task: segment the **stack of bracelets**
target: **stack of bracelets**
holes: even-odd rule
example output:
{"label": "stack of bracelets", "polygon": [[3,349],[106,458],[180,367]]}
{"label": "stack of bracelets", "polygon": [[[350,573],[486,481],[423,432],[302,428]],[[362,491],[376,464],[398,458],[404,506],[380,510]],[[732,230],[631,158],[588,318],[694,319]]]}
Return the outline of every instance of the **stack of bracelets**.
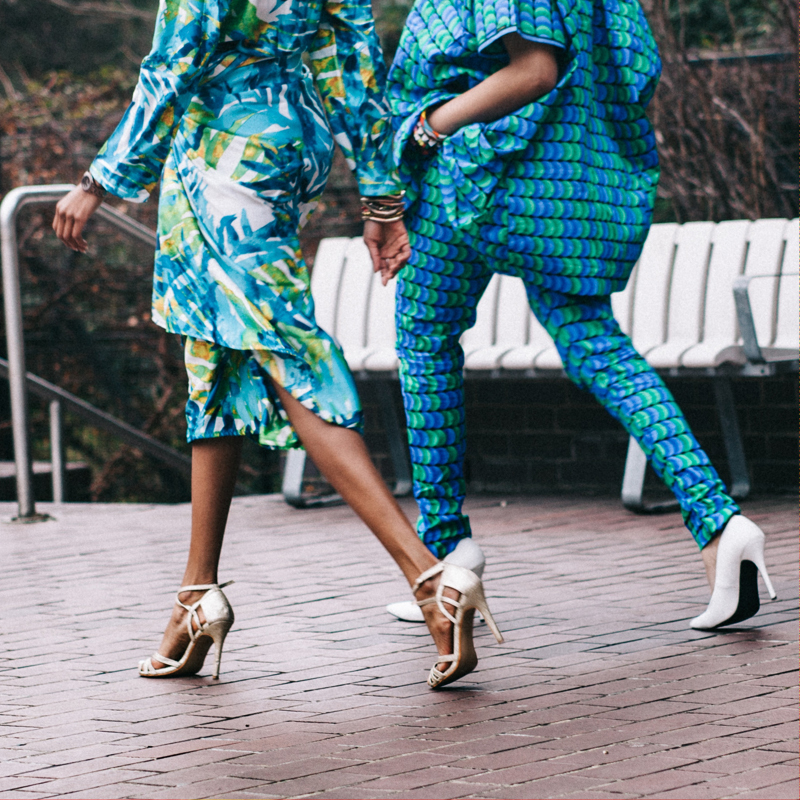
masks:
{"label": "stack of bracelets", "polygon": [[421,114],[413,130],[413,138],[417,145],[426,153],[430,152],[440,145],[446,136],[433,129],[427,119],[427,108]]}
{"label": "stack of bracelets", "polygon": [[362,219],[385,223],[395,222],[403,219],[404,211],[404,201],[405,191],[394,195],[372,196],[361,196],[361,204]]}

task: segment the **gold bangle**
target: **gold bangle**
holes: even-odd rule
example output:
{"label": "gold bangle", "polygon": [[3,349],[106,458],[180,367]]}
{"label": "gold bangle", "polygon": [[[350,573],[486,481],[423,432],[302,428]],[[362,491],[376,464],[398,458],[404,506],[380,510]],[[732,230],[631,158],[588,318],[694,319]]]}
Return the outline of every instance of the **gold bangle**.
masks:
{"label": "gold bangle", "polygon": [[361,203],[362,219],[383,222],[394,222],[403,219],[405,207],[404,200],[405,193],[404,191],[394,195],[372,196],[361,196]]}

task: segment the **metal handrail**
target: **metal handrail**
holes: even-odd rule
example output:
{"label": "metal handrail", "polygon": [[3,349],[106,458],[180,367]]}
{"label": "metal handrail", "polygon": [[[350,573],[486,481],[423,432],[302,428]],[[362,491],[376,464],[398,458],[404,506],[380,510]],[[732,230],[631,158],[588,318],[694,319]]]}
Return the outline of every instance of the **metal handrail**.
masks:
{"label": "metal handrail", "polygon": [[[190,469],[191,459],[62,389],[27,372],[25,366],[22,307],[19,274],[19,258],[16,225],[19,210],[28,205],[53,203],[75,188],[70,183],[61,185],[20,187],[9,192],[0,204],[0,247],[8,355],[8,362],[0,362],[0,373],[8,376],[10,387],[13,441],[15,453],[18,517],[22,521],[36,517],[29,435],[28,388],[37,395],[50,400],[51,438],[53,464],[54,498],[59,494],[63,495],[63,451],[60,432],[60,404],[64,404],[97,426],[110,431],[134,446],[181,470]],[[156,241],[156,232],[103,203],[96,212],[98,217],[108,222],[130,237],[154,248]]]}
{"label": "metal handrail", "polygon": [[[163,462],[187,473],[191,472],[191,458],[160,442],[146,433],[103,411],[65,390],[29,372],[26,376],[27,387],[30,392],[41,398],[69,409],[95,426],[116,435],[129,444],[157,458]],[[9,363],[0,357],[0,377],[9,377]]]}

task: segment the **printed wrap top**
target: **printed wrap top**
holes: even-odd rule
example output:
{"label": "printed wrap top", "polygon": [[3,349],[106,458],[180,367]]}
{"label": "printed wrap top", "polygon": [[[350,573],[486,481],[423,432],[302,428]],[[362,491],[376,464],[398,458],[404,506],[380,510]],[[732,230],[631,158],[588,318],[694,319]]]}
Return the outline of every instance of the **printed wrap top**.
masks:
{"label": "printed wrap top", "polygon": [[[388,111],[384,98],[385,70],[369,0],[161,0],[152,49],[143,62],[133,101],[120,124],[91,167],[96,178],[115,195],[137,202],[143,202],[158,182],[171,143],[187,110],[201,113],[199,122],[238,132],[242,127],[241,106],[252,100],[254,113],[262,100],[256,84],[250,97],[239,90],[235,103],[216,107],[214,85],[226,73],[249,70],[265,60],[283,67],[284,76],[302,71],[302,53],[309,53],[308,61],[323,103],[328,125],[357,177],[362,194],[376,195],[398,191],[391,169]],[[264,119],[253,113],[247,115],[247,130],[254,132]],[[274,69],[267,77],[281,76]],[[280,84],[271,88],[280,93]],[[302,148],[302,140],[293,145]]]}

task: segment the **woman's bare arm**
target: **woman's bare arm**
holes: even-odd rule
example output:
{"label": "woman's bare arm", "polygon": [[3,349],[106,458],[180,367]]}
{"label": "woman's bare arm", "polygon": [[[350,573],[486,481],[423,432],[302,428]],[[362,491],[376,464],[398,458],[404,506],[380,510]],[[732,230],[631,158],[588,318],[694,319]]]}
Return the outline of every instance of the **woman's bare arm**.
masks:
{"label": "woman's bare arm", "polygon": [[498,119],[546,94],[554,88],[558,79],[557,50],[555,46],[530,41],[515,33],[509,33],[501,39],[511,60],[509,65],[501,69],[476,86],[437,108],[427,116],[432,129],[449,136],[461,127],[474,122],[486,122]]}

